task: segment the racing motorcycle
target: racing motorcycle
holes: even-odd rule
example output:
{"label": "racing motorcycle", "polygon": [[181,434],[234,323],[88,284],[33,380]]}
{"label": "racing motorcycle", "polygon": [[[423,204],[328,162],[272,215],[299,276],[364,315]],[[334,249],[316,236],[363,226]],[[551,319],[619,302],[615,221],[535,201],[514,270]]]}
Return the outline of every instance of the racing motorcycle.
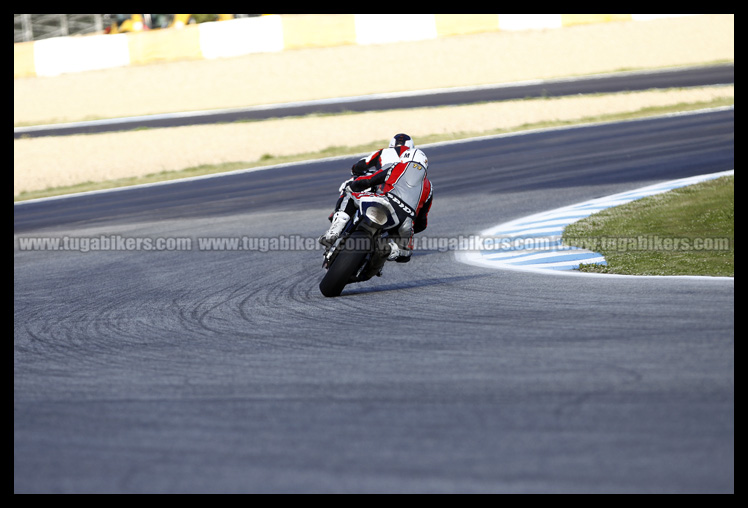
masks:
{"label": "racing motorcycle", "polygon": [[[324,254],[323,268],[327,270],[319,285],[320,290],[325,297],[338,297],[347,284],[366,281],[375,276],[381,276],[383,267],[391,251],[389,229],[399,224],[398,213],[391,204],[401,205],[401,201],[391,195],[389,200],[380,196],[372,196],[362,200],[359,209],[346,226],[336,241]],[[407,213],[406,209],[399,213]],[[406,207],[403,203],[401,207]]]}

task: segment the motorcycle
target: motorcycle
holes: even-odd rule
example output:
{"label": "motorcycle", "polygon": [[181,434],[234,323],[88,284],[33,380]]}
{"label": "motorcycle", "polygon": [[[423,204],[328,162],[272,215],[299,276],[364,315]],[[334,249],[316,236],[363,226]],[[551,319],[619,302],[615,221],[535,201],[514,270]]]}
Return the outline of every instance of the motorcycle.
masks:
{"label": "motorcycle", "polygon": [[[385,197],[373,195],[361,200],[356,213],[348,223],[336,241],[324,254],[323,267],[326,272],[319,285],[320,290],[325,297],[338,297],[347,284],[367,281],[376,276],[381,276],[383,267],[391,252],[390,239],[390,229],[396,228],[404,214],[413,217],[412,211],[394,196]],[[400,207],[400,211],[393,208],[393,202]]]}

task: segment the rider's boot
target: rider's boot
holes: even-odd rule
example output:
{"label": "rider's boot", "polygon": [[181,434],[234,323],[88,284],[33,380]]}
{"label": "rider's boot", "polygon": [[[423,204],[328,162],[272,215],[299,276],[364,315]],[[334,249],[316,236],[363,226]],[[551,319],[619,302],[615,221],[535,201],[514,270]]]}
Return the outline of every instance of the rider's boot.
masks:
{"label": "rider's boot", "polygon": [[350,219],[350,217],[345,211],[337,211],[332,218],[332,224],[326,233],[319,237],[318,241],[320,243],[328,248],[332,246],[338,238],[347,223]]}
{"label": "rider's boot", "polygon": [[401,247],[394,241],[390,239],[388,243],[390,250],[389,254],[387,258],[388,261],[394,261],[402,263],[405,262],[409,262],[412,252],[409,248]]}

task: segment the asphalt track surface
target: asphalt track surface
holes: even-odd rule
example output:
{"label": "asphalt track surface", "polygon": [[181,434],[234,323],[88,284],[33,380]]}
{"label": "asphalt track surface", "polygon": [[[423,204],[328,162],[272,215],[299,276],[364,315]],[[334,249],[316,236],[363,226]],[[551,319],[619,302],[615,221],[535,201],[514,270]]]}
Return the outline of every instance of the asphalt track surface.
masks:
{"label": "asphalt track surface", "polygon": [[319,114],[327,114],[459,105],[530,98],[637,91],[659,88],[694,87],[734,84],[734,63],[716,65],[672,68],[664,70],[623,72],[562,79],[525,81],[516,83],[442,89],[436,90],[349,97],[221,110],[155,115],[51,125],[24,127],[14,129],[14,138],[27,137],[56,136],[149,128],[222,123]]}
{"label": "asphalt track surface", "polygon": [[[198,250],[198,238],[241,238],[316,237],[325,230],[337,189],[353,159],[292,164],[265,170],[14,206],[14,493],[734,493],[734,281],[716,278],[593,277],[494,270],[457,263],[453,252],[421,251],[407,265],[388,264],[383,277],[345,289],[341,298],[323,298],[317,286],[322,275],[320,250],[246,251]],[[426,235],[448,238],[475,233],[496,224],[546,210],[667,180],[734,169],[734,109],[426,146],[436,195]],[[188,237],[195,241],[189,250],[20,251],[20,237],[96,237],[102,235],[144,239]]]}

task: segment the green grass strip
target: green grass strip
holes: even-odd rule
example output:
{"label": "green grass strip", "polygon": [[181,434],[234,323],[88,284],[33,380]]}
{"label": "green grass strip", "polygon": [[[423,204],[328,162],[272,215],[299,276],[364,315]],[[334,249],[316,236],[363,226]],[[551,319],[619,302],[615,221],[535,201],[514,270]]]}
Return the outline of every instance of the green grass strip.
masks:
{"label": "green grass strip", "polygon": [[580,265],[580,271],[602,273],[636,275],[689,275],[734,277],[734,176],[726,176],[652,196],[601,211],[566,227],[563,234],[564,244],[596,251],[606,257],[607,265]]}

